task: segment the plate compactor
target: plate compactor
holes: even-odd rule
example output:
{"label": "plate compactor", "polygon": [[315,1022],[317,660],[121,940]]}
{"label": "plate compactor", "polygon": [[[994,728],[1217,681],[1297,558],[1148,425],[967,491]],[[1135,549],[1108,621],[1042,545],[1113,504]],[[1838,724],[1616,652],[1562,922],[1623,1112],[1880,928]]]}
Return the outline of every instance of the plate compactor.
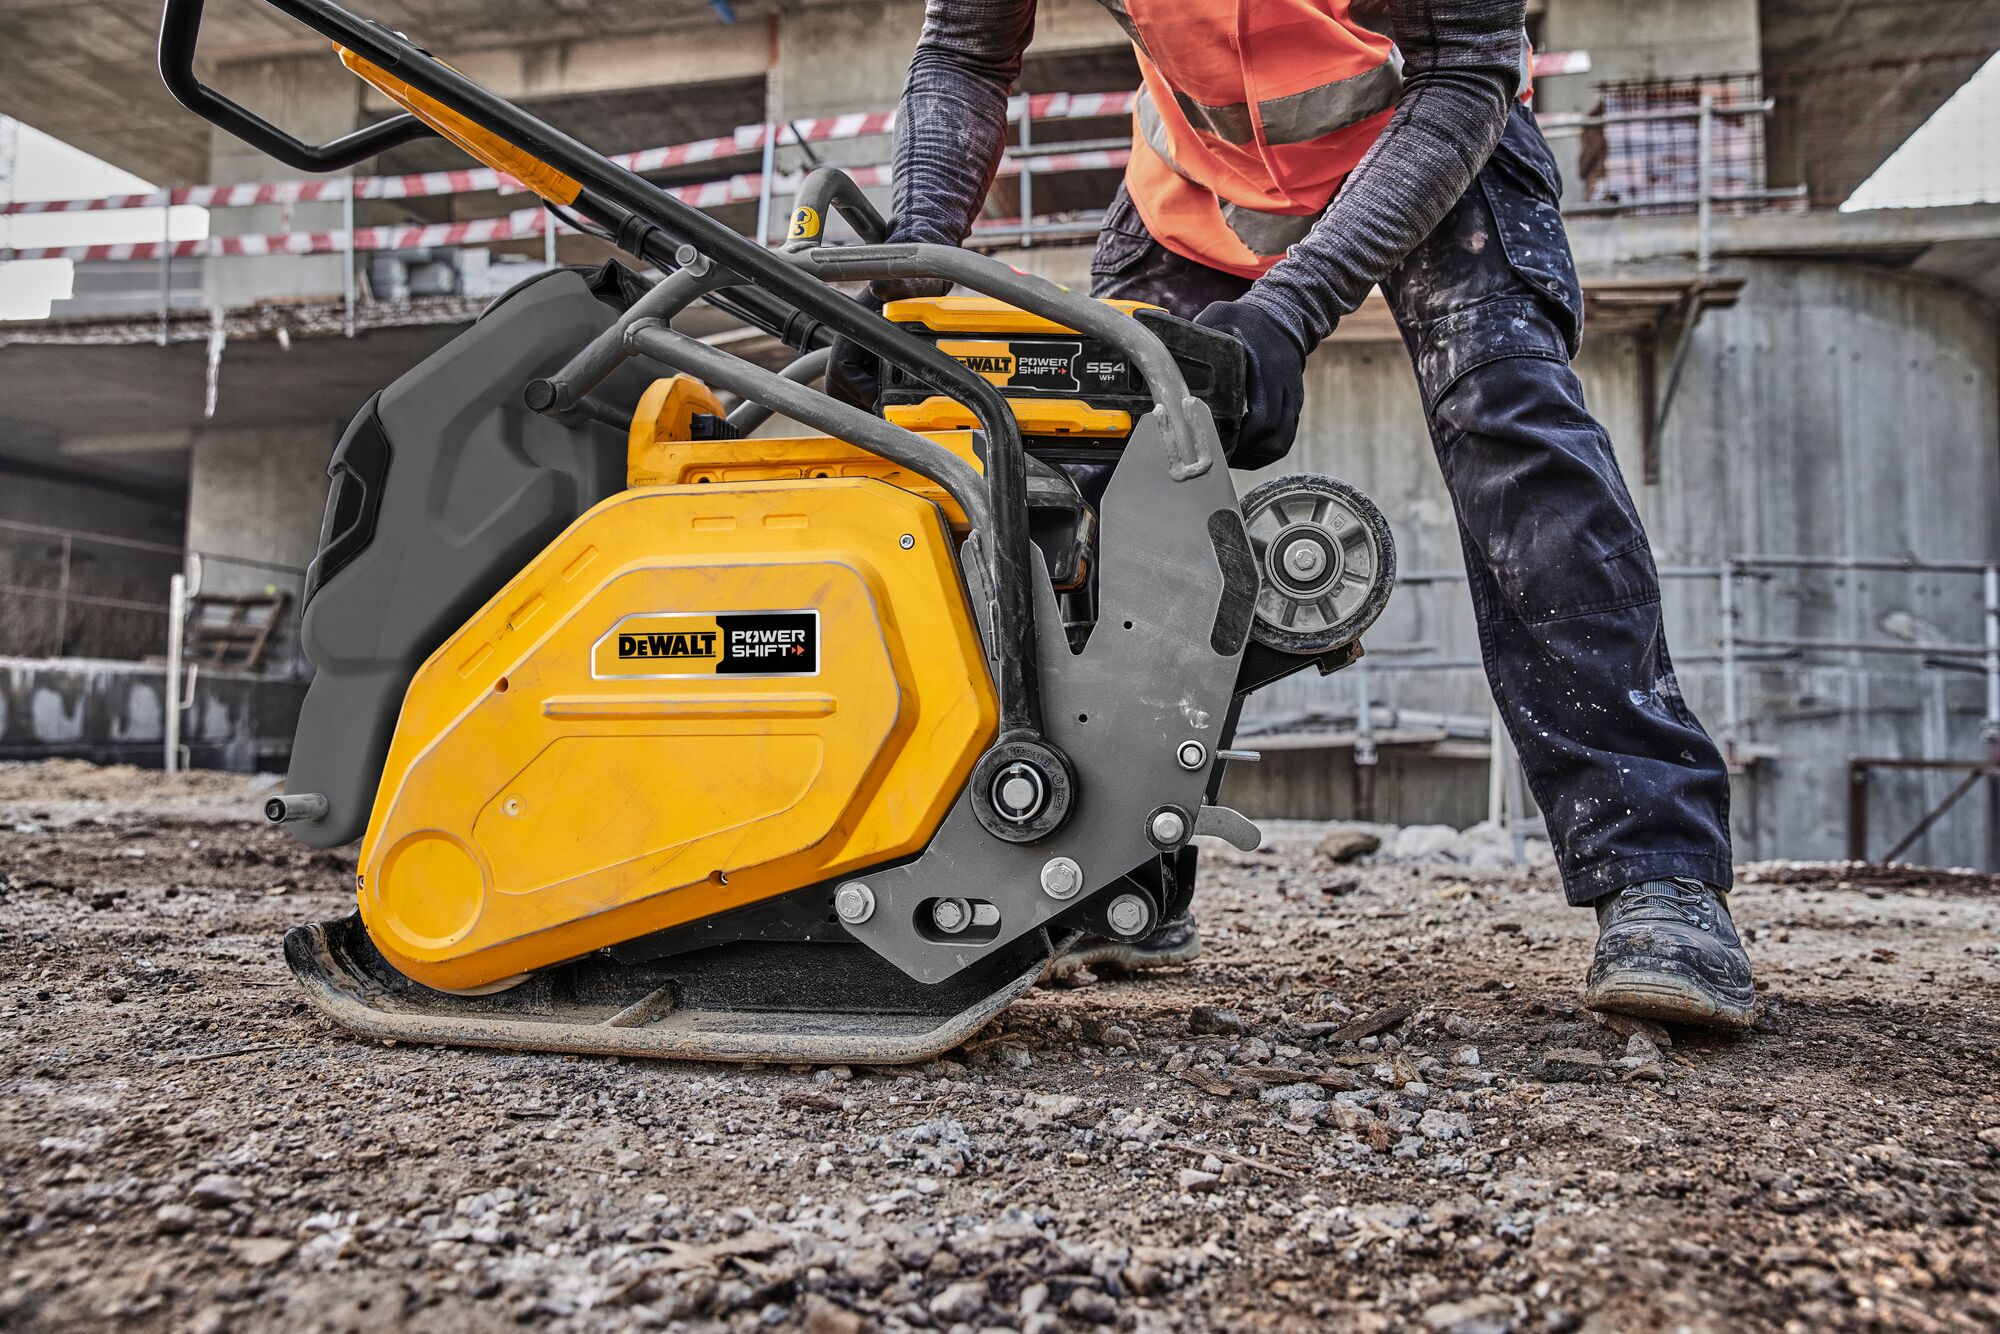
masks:
{"label": "plate compactor", "polygon": [[[314,848],[359,843],[356,914],[290,932],[286,958],[316,1007],[357,1033],[404,1041],[706,1060],[893,1063],[926,1059],[968,1039],[1084,933],[1135,941],[1190,905],[1200,835],[1254,848],[1257,829],[1216,799],[1242,697],[1295,672],[1345,667],[1391,591],[1394,552],[1383,517],[1357,490],[1325,476],[1281,476],[1238,498],[1226,457],[1243,404],[1243,350],[1229,338],[1138,304],[1094,301],[964,249],[883,242],[885,223],[847,176],[823,168],[804,182],[781,250],[745,238],[461,76],[404,37],[321,0],[267,0],[334,43],[339,59],[406,111],[329,144],[306,145],[201,83],[193,67],[202,0],[166,0],[160,64],[171,91],[193,111],[295,168],[333,171],[432,132],[532,188],[559,214],[642,264],[544,273],[501,297],[465,332],[362,406],[339,443],[301,630],[317,672],[302,710],[287,787],[265,812]],[[697,300],[714,304],[798,354],[780,373],[675,331],[671,320]],[[872,413],[813,389],[838,335],[881,357],[881,399]],[[834,284],[938,278],[976,295],[892,302],[878,315]],[[812,434],[752,434],[776,414]],[[857,239],[828,244],[836,218]]]}

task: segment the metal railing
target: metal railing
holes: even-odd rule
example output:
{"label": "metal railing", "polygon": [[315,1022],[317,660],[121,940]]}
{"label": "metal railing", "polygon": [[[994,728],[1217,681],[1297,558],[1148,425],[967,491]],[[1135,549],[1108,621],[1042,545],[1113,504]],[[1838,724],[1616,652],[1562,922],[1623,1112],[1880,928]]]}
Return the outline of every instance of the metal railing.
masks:
{"label": "metal railing", "polygon": [[[290,565],[108,534],[12,520],[0,522],[0,653],[29,657],[85,657],[132,660],[157,659],[169,652],[176,609],[184,612],[202,596],[205,573],[213,569],[237,592],[277,591],[291,609],[260,669],[264,675],[302,677],[307,665],[296,641],[296,613],[303,591],[304,571]],[[90,611],[108,611],[138,622],[109,628],[85,620]],[[94,550],[118,557],[115,569],[106,561],[85,559]],[[178,604],[171,587],[178,579],[184,588]],[[167,589],[166,597],[152,595],[154,589]]]}
{"label": "metal railing", "polygon": [[[120,626],[115,633],[100,624],[79,634],[80,612],[90,610],[118,613],[118,620],[165,617],[167,604],[132,593],[158,583],[159,570],[182,559],[181,547],[119,536],[11,520],[0,520],[0,625],[7,629],[0,651],[16,656],[65,657],[79,640],[87,656],[141,656],[158,642],[153,631]],[[118,572],[106,571],[103,561],[91,561],[88,575],[80,569],[79,554],[101,551],[120,557]],[[28,582],[21,577],[41,571],[53,576],[44,582]]]}
{"label": "metal railing", "polygon": [[[1983,780],[1989,785],[1988,862],[2000,869],[2000,561],[1922,561],[1917,559],[1745,554],[1711,565],[1663,565],[1657,570],[1664,588],[1714,586],[1716,624],[1706,648],[1675,654],[1677,666],[1716,667],[1721,704],[1715,740],[1732,772],[1743,772],[1774,753],[1747,742],[1745,734],[1757,718],[1745,708],[1744,674],[1751,665],[1794,662],[1808,654],[1881,655],[1918,659],[1921,666],[1943,671],[1977,671],[1985,685],[1981,737],[1987,756],[1978,760],[1961,757],[1849,757],[1847,847],[1852,858],[1865,861],[1868,827],[1866,799],[1872,771],[1952,771],[1966,776],[1883,853],[1885,861],[1905,853]],[[1326,686],[1351,691],[1351,705],[1329,712],[1316,706],[1301,714],[1246,713],[1242,734],[1246,744],[1276,748],[1351,748],[1354,818],[1374,819],[1374,774],[1382,747],[1413,738],[1475,740],[1487,742],[1489,818],[1511,830],[1517,846],[1534,822],[1525,818],[1526,788],[1496,710],[1482,730],[1471,717],[1384,705],[1385,683],[1438,672],[1482,670],[1480,658],[1440,656],[1435,639],[1367,643],[1368,653]],[[1744,633],[1741,586],[1767,581],[1782,571],[1921,574],[1980,578],[1985,638],[1979,643],[1918,639],[1788,636]],[[1467,582],[1461,570],[1412,570],[1398,575],[1399,595]]]}
{"label": "metal railing", "polygon": [[[1964,773],[1964,778],[1921,814],[1909,830],[1883,853],[1880,860],[1894,862],[1983,781],[1987,784],[1986,859],[1989,867],[2000,870],[2000,561],[1956,561],[1749,554],[1724,560],[1721,579],[1724,715],[1722,743],[1726,757],[1734,760],[1742,721],[1736,669],[1742,651],[1761,651],[1792,655],[1811,653],[1916,657],[1927,668],[1978,672],[1984,679],[1984,705],[1980,737],[1986,751],[1984,759],[1943,756],[1850,756],[1847,761],[1846,853],[1851,860],[1868,861],[1869,826],[1868,797],[1874,771]],[[1958,643],[1918,639],[1748,636],[1738,633],[1737,583],[1782,570],[1932,574],[1980,579],[1984,640]]]}

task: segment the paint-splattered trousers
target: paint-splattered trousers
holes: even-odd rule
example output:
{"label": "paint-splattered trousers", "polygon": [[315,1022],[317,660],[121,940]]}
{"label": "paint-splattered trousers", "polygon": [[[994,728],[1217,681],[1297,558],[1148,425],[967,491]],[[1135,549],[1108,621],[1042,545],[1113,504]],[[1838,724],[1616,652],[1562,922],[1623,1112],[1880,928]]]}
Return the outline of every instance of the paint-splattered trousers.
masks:
{"label": "paint-splattered trousers", "polygon": [[[1487,677],[1552,837],[1568,900],[1578,905],[1642,880],[1686,875],[1725,889],[1731,883],[1727,776],[1720,754],[1679,694],[1662,627],[1659,585],[1650,547],[1604,428],[1591,416],[1570,363],[1582,333],[1582,294],[1560,215],[1558,170],[1530,113],[1517,108],[1498,149],[1442,223],[1381,284],[1415,367],[1436,455],[1455,506]],[[1249,282],[1171,253],[1152,240],[1121,189],[1092,260],[1092,295],[1150,300],[1190,318],[1212,301],[1239,297]]]}

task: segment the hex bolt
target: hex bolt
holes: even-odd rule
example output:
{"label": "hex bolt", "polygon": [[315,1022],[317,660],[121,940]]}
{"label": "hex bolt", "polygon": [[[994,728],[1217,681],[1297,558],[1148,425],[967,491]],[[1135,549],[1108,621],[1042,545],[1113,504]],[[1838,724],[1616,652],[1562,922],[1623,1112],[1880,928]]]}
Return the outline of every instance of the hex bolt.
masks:
{"label": "hex bolt", "polygon": [[868,920],[875,910],[876,902],[873,892],[866,884],[858,881],[851,881],[840,885],[835,896],[835,910],[841,920],[851,925],[857,925]]}
{"label": "hex bolt", "polygon": [[1145,900],[1134,894],[1124,894],[1117,897],[1106,910],[1106,922],[1119,935],[1128,938],[1136,937],[1143,932],[1150,923],[1151,909]]}
{"label": "hex bolt", "polygon": [[1177,759],[1182,768],[1191,771],[1199,770],[1207,759],[1207,748],[1197,740],[1190,739],[1183,742],[1178,748]]}
{"label": "hex bolt", "polygon": [[933,925],[944,934],[958,934],[971,925],[973,913],[969,904],[963,898],[942,898],[934,902],[931,914]]}
{"label": "hex bolt", "polygon": [[1325,557],[1317,544],[1309,540],[1301,539],[1290,546],[1285,555],[1286,568],[1293,574],[1308,577],[1319,572],[1324,567]]}
{"label": "hex bolt", "polygon": [[899,546],[904,550],[912,550],[915,544],[915,540],[913,534],[905,533],[899,537]]}
{"label": "hex bolt", "polygon": [[1180,844],[1186,836],[1187,828],[1185,817],[1177,810],[1169,808],[1156,812],[1150,824],[1150,833],[1156,843],[1172,846]]}
{"label": "hex bolt", "polygon": [[1071,899],[1083,888],[1084,876],[1078,863],[1066,856],[1058,856],[1045,863],[1040,872],[1040,883],[1043,890],[1048,896],[1059,901]]}

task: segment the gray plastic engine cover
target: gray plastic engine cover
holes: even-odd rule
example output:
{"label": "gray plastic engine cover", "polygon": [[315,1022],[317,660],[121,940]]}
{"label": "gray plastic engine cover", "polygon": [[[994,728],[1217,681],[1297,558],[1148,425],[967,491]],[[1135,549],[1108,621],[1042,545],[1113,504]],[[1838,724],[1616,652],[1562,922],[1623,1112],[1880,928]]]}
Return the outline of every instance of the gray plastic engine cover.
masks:
{"label": "gray plastic engine cover", "polygon": [[[603,423],[567,425],[527,410],[521,395],[528,380],[553,373],[619,315],[573,271],[557,271],[515,289],[465,332],[385,389],[372,406],[387,444],[387,468],[371,519],[372,533],[309,596],[302,622],[303,646],[316,669],[296,731],[286,791],[326,795],[327,815],[285,826],[307,845],[330,848],[357,839],[365,830],[404,694],[415,671],[445,638],[584,511],[625,486],[626,438]],[[597,392],[629,412],[650,379],[628,364]],[[368,426],[365,409],[341,441],[345,451]],[[331,496],[321,562],[337,523]]]}

